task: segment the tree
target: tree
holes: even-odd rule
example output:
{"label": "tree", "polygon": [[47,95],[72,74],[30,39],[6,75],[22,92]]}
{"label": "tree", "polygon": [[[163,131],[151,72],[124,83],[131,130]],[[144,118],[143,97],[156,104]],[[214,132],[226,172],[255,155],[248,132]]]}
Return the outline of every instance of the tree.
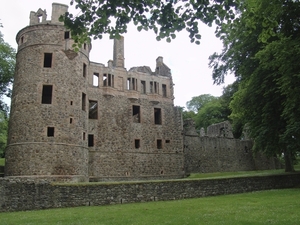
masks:
{"label": "tree", "polygon": [[196,113],[200,110],[201,106],[202,107],[209,102],[216,98],[216,97],[213,96],[209,94],[202,94],[204,95],[195,96],[197,97],[192,97],[192,99],[186,103],[187,109],[190,111],[192,111]]}
{"label": "tree", "polygon": [[110,0],[106,1],[102,0],[71,0],[70,5],[75,4],[76,9],[80,9],[81,14],[77,16],[67,13],[59,19],[71,30],[73,39],[80,45],[85,42],[89,41],[89,37],[102,39],[103,34],[109,34],[111,38],[119,37],[119,35],[127,32],[127,25],[132,22],[136,25],[138,30],[153,30],[156,35],[157,40],[165,39],[169,42],[176,37],[176,32],[180,32],[184,29],[188,31],[191,42],[199,44],[201,36],[198,27],[198,23],[202,22],[211,26],[214,21],[218,26],[224,21],[231,21],[234,17],[234,12],[239,4],[239,0],[202,0],[204,1],[184,0],[159,1],[153,0]]}
{"label": "tree", "polygon": [[[5,96],[10,97],[11,93],[10,85],[12,84],[14,71],[15,69],[15,51],[9,44],[4,41],[2,33],[0,31],[0,111],[3,111],[8,112],[8,108],[6,104],[3,102],[1,98],[5,95]],[[2,27],[1,25],[0,23],[0,27]]]}
{"label": "tree", "polygon": [[284,152],[286,171],[293,171],[292,157],[299,150],[300,144],[300,65],[297,61],[300,56],[300,22],[299,18],[300,10],[300,4],[298,0],[247,0],[240,9],[239,16],[233,23],[227,24],[221,27],[218,32],[219,37],[223,40],[224,48],[221,54],[214,54],[211,58],[211,65],[214,71],[213,76],[216,83],[223,83],[225,75],[229,72],[234,72],[239,82],[239,89],[234,95],[233,101],[231,103],[232,112],[231,117],[234,121],[238,121],[247,124],[250,134],[254,141],[254,150],[261,151],[270,156]]}
{"label": "tree", "polygon": [[7,117],[5,112],[1,111],[0,112],[0,158],[5,156],[5,150],[7,142],[8,123],[8,117]]}
{"label": "tree", "polygon": [[224,116],[222,112],[223,110],[223,106],[222,108],[221,102],[219,98],[215,98],[206,104],[202,107],[201,107],[196,116],[195,120],[196,128],[198,129],[202,128],[202,127],[206,129],[209,125],[221,122],[227,119],[228,118],[224,118]]}

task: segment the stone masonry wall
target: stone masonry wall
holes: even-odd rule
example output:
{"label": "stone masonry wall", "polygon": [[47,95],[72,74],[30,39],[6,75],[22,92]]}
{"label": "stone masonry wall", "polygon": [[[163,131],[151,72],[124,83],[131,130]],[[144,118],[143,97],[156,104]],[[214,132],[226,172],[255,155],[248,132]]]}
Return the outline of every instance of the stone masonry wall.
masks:
{"label": "stone masonry wall", "polygon": [[265,177],[261,176],[255,177],[205,180],[181,180],[148,182],[134,182],[119,184],[115,183],[105,184],[98,183],[82,184],[52,184],[45,182],[35,182],[32,180],[0,178],[0,212],[27,210],[36,210],[40,209],[98,205],[120,204],[125,203],[171,200],[191,198],[249,192],[263,190],[299,187],[300,183],[300,173],[293,174],[288,174],[269,176]]}
{"label": "stone masonry wall", "polygon": [[[241,140],[219,136],[212,135],[213,134],[218,134],[219,130],[219,127],[224,127],[222,123],[216,125],[216,130],[210,134],[212,136],[199,136],[196,131],[192,121],[185,121],[184,149],[185,165],[185,170],[186,174],[193,173],[228,172],[233,171],[240,171],[261,170],[276,169],[283,168],[277,158],[268,158],[262,154],[258,153],[254,155],[252,149],[253,142],[250,140]],[[227,136],[231,137],[233,135],[228,132]],[[226,121],[225,125],[230,126]]]}
{"label": "stone masonry wall", "polygon": [[192,136],[184,136],[185,168],[186,173],[202,173],[219,172],[242,171],[258,170],[279,169],[281,166],[278,159],[270,158],[258,153],[253,156],[252,148],[253,142],[249,140],[247,141],[243,141],[235,139],[219,138]]}

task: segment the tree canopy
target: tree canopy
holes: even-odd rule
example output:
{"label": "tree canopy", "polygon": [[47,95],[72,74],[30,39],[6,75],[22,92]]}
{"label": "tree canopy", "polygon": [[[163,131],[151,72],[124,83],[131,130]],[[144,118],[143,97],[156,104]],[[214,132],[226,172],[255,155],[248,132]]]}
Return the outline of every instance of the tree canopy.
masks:
{"label": "tree canopy", "polygon": [[[8,97],[10,97],[11,93],[10,85],[12,84],[15,67],[15,51],[9,44],[4,41],[2,33],[0,31],[0,110],[3,111],[7,112],[9,110],[8,109],[7,105],[3,102],[2,98],[4,95]],[[2,27],[0,23],[0,28]]]}
{"label": "tree canopy", "polygon": [[268,156],[285,153],[285,161],[286,171],[293,171],[292,158],[296,151],[299,151],[300,143],[300,90],[299,86],[300,82],[300,64],[297,62],[300,56],[300,4],[298,0],[249,0],[243,2],[239,16],[234,22],[223,25],[217,34],[223,41],[224,48],[221,54],[214,53],[211,57],[211,65],[213,69],[213,77],[216,83],[222,83],[226,74],[233,71],[239,82],[239,89],[235,94],[231,106],[232,111],[231,118],[237,123],[246,123],[255,144],[253,149],[265,152]]}
{"label": "tree canopy", "polygon": [[176,37],[176,33],[185,29],[189,33],[190,41],[200,45],[201,33],[198,28],[198,23],[202,22],[210,26],[214,22],[218,25],[225,21],[230,21],[234,19],[235,11],[239,4],[239,0],[204,0],[200,1],[190,0],[175,0],[167,1],[145,0],[83,0],[71,0],[70,4],[75,6],[76,9],[80,9],[81,13],[76,16],[70,13],[66,13],[61,19],[72,32],[72,37],[77,43],[81,44],[84,42],[89,41],[89,37],[102,39],[103,34],[109,34],[111,38],[119,37],[119,35],[126,33],[128,25],[132,21],[139,31],[144,30],[152,30],[156,35],[157,40],[165,39],[169,42]]}

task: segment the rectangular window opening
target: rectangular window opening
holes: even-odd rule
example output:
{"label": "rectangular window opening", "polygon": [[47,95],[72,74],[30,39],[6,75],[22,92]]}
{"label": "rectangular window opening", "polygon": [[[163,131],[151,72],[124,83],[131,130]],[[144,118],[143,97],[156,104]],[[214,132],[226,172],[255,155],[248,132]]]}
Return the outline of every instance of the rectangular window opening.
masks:
{"label": "rectangular window opening", "polygon": [[83,140],[87,139],[86,138],[86,135],[84,131],[83,133]]}
{"label": "rectangular window opening", "polygon": [[82,110],[84,110],[85,112],[86,108],[86,94],[84,93],[82,93]]}
{"label": "rectangular window opening", "polygon": [[84,62],[83,64],[83,77],[86,77],[87,71],[87,66]]}
{"label": "rectangular window opening", "polygon": [[162,124],[162,122],[161,109],[159,108],[154,108],[154,116],[155,124]]}
{"label": "rectangular window opening", "polygon": [[103,86],[107,86],[107,74],[103,74]]}
{"label": "rectangular window opening", "polygon": [[132,112],[133,122],[136,123],[140,123],[140,106],[134,105],[132,107]]}
{"label": "rectangular window opening", "polygon": [[47,136],[50,137],[54,137],[54,127],[47,127]]}
{"label": "rectangular window opening", "polygon": [[165,84],[162,84],[162,87],[163,97],[167,97],[167,89]]}
{"label": "rectangular window opening", "polygon": [[135,147],[136,149],[140,148],[140,140],[139,139],[135,139]]}
{"label": "rectangular window opening", "polygon": [[162,149],[162,140],[161,139],[157,139],[157,149]]}
{"label": "rectangular window opening", "polygon": [[53,89],[52,85],[43,85],[42,96],[42,104],[51,104],[52,102],[52,89]]}
{"label": "rectangular window opening", "polygon": [[93,134],[89,134],[88,137],[88,147],[93,147],[94,145],[94,135]]}
{"label": "rectangular window opening", "polygon": [[94,101],[90,100],[89,103],[89,119],[98,119],[98,105],[97,101]]}
{"label": "rectangular window opening", "polygon": [[146,94],[146,82],[145,81],[141,81],[141,92],[142,94]]}
{"label": "rectangular window opening", "polygon": [[165,143],[170,143],[170,140],[166,140]]}
{"label": "rectangular window opening", "polygon": [[154,93],[153,90],[153,82],[150,82],[150,93]]}
{"label": "rectangular window opening", "polygon": [[108,86],[113,87],[114,87],[114,75],[108,74]]}
{"label": "rectangular window opening", "polygon": [[127,81],[127,90],[130,90],[131,86],[130,78],[128,78]]}
{"label": "rectangular window opening", "polygon": [[44,53],[44,67],[47,68],[51,68],[52,66],[52,53]]}
{"label": "rectangular window opening", "polygon": [[155,82],[154,83],[154,93],[160,94],[159,93],[159,83]]}
{"label": "rectangular window opening", "polygon": [[70,37],[70,31],[65,31],[64,35],[64,39],[69,39]]}
{"label": "rectangular window opening", "polygon": [[99,85],[99,73],[94,73],[93,76],[93,86],[98,87]]}
{"label": "rectangular window opening", "polygon": [[84,47],[83,45],[84,50],[86,50],[86,43],[84,43]]}

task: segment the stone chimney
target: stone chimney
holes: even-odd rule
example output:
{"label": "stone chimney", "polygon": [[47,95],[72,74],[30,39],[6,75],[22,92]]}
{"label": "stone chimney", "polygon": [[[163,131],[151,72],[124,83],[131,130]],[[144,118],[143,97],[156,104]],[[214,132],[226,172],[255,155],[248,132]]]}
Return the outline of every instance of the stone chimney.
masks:
{"label": "stone chimney", "polygon": [[124,68],[124,37],[122,36],[118,39],[114,39],[114,43],[113,60],[113,66],[116,67],[120,67]]}
{"label": "stone chimney", "polygon": [[63,24],[63,22],[59,22],[59,18],[60,16],[65,14],[68,10],[68,5],[66,5],[58,3],[53,3],[52,6],[52,10],[51,23],[54,24]]}

